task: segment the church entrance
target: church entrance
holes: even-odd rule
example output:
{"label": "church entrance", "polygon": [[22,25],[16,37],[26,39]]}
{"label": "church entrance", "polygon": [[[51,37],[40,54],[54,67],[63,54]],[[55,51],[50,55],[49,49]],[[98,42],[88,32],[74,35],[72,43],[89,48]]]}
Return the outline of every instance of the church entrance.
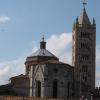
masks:
{"label": "church entrance", "polygon": [[41,97],[41,82],[39,81],[36,82],[37,88],[37,94],[36,92],[37,95],[35,96],[40,97]]}
{"label": "church entrance", "polygon": [[58,81],[56,80],[54,80],[53,83],[53,98],[57,98],[58,85]]}

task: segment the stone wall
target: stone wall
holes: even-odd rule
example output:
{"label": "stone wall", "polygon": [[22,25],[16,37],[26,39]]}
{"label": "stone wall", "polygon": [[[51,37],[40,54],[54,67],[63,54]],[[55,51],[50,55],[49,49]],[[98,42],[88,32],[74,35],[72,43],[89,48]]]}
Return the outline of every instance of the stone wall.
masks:
{"label": "stone wall", "polygon": [[[32,88],[31,89],[31,95],[29,96],[39,97],[54,98],[65,98],[63,99],[70,97],[72,97],[74,91],[73,90],[73,67],[66,64],[60,64],[60,61],[59,63],[47,64],[43,64],[34,66],[34,69],[31,69],[31,74],[29,75],[32,75],[30,81],[31,85],[30,83],[30,87],[34,87]],[[40,85],[38,84],[39,82],[40,84]],[[38,87],[39,86],[41,87]]]}

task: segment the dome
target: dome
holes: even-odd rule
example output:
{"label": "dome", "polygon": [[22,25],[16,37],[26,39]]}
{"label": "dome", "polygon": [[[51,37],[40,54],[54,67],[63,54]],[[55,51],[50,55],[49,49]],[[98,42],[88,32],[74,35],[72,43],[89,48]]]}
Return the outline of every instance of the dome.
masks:
{"label": "dome", "polygon": [[46,56],[51,57],[55,57],[58,58],[46,49],[38,49],[37,51],[30,55],[31,56]]}
{"label": "dome", "polygon": [[33,63],[39,62],[51,60],[54,60],[59,61],[59,58],[58,58],[53,54],[46,49],[46,41],[45,43],[44,38],[42,38],[42,41],[40,43],[40,49],[39,49],[35,52],[30,55],[26,58],[26,62],[33,62],[31,63],[35,62]]}

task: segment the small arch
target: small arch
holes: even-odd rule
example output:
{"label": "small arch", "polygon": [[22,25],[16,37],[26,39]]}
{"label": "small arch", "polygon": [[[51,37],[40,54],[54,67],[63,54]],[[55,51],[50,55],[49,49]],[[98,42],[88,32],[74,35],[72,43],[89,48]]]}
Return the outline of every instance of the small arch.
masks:
{"label": "small arch", "polygon": [[36,95],[37,97],[41,97],[41,82],[40,81],[36,81]]}
{"label": "small arch", "polygon": [[58,80],[56,79],[54,80],[53,81],[53,98],[57,98],[58,90]]}

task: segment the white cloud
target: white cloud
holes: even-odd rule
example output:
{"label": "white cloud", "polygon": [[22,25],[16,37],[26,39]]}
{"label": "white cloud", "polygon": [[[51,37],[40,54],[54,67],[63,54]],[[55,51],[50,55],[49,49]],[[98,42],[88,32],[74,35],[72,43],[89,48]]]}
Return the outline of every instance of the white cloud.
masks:
{"label": "white cloud", "polygon": [[8,61],[0,62],[0,84],[4,84],[8,83],[9,78],[20,74],[23,74],[25,69],[24,65],[24,61],[26,60],[23,59],[19,59],[10,61],[6,62]]}
{"label": "white cloud", "polygon": [[72,39],[72,34],[70,33],[63,33],[59,35],[55,34],[57,35],[53,35],[48,39],[47,40],[47,49],[51,51],[53,53],[59,58],[60,58],[60,60],[64,62],[72,64],[71,63],[71,53]]}
{"label": "white cloud", "polygon": [[10,19],[8,16],[7,16],[0,16],[0,23],[5,23],[11,20]]}
{"label": "white cloud", "polygon": [[38,48],[36,44],[37,44],[36,41],[32,41],[33,49],[32,47],[32,52],[30,53],[34,53]]}
{"label": "white cloud", "polygon": [[3,77],[1,76],[5,75],[5,73],[7,73],[9,69],[9,66],[5,65],[7,66],[1,69],[0,70],[0,76]]}

